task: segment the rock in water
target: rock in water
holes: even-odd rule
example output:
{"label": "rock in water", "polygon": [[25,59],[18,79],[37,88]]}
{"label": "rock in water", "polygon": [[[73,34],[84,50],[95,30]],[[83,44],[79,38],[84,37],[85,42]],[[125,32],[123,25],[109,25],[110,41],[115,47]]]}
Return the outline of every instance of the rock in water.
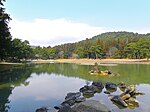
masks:
{"label": "rock in water", "polygon": [[89,100],[84,102],[76,104],[75,104],[73,108],[72,109],[76,112],[111,112],[106,106],[102,104],[98,101],[93,100]]}
{"label": "rock in water", "polygon": [[110,92],[108,91],[104,91],[105,94],[110,94]]}
{"label": "rock in water", "polygon": [[77,98],[81,96],[81,93],[79,92],[75,93],[68,93],[66,97],[65,96],[65,100],[72,100]]}
{"label": "rock in water", "polygon": [[126,94],[124,95],[120,95],[122,100],[125,100],[130,98],[132,96],[130,94]]}
{"label": "rock in water", "polygon": [[61,108],[58,112],[77,112],[73,110],[72,110],[70,106],[65,106]]}
{"label": "rock in water", "polygon": [[106,82],[106,86],[105,84],[106,89],[112,89],[117,90],[117,85],[113,83],[109,82]]}
{"label": "rock in water", "polygon": [[103,89],[104,88],[104,84],[103,83],[99,81],[100,82],[93,82],[92,85],[93,85],[99,88],[99,89]]}
{"label": "rock in water", "polygon": [[125,107],[129,106],[123,101],[119,95],[116,95],[112,96],[114,95],[109,95],[110,100],[113,101],[118,104],[124,107]]}
{"label": "rock in water", "polygon": [[80,97],[76,99],[75,102],[77,103],[81,102],[86,101],[86,98],[84,97]]}
{"label": "rock in water", "polygon": [[49,110],[45,107],[40,107],[42,108],[36,109],[36,112],[47,112]]}

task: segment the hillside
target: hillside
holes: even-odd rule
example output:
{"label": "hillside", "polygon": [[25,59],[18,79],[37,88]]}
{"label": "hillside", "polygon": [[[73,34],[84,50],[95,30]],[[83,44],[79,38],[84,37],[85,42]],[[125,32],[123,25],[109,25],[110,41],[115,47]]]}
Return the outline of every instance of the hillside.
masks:
{"label": "hillside", "polygon": [[[147,60],[150,56],[150,34],[141,34],[129,32],[107,32],[109,33],[105,33],[92,37],[92,38],[73,43],[69,43],[61,45],[56,46],[51,48],[52,47],[44,48],[38,48],[38,54],[40,49],[42,50],[40,54],[37,55],[41,56],[39,57],[45,59],[64,58],[91,58],[95,59],[100,58],[127,58],[136,59],[147,58]],[[35,54],[37,54],[36,51]]]}

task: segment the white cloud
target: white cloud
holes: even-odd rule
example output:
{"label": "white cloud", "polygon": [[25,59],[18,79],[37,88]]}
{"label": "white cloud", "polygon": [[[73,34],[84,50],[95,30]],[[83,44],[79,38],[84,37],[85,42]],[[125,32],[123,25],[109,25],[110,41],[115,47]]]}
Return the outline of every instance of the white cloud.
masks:
{"label": "white cloud", "polygon": [[53,19],[55,20],[47,19],[36,19],[33,21],[32,22],[20,21],[16,19],[14,19],[10,22],[11,32],[13,38],[19,38],[23,40],[27,40],[29,41],[31,45],[50,46],[58,45],[66,43],[75,42],[88,38],[90,38],[94,36],[105,32],[114,31],[126,31],[138,33],[148,33],[150,30],[149,28],[141,29],[120,28],[118,28],[113,29],[109,28],[99,27],[91,26],[87,24],[78,22],[74,22],[69,20],[63,19],[65,18],[61,18],[59,19]]}
{"label": "white cloud", "polygon": [[29,41],[31,45],[52,46],[61,44],[65,43],[74,42],[82,40],[86,38],[91,38],[91,37],[96,35],[108,31],[104,28],[100,27],[94,27],[84,23],[74,22],[62,18],[60,19],[51,20],[49,19],[35,19],[34,21],[30,22],[21,21],[14,19],[10,22],[11,32],[13,38],[19,38],[23,40],[27,40]]}

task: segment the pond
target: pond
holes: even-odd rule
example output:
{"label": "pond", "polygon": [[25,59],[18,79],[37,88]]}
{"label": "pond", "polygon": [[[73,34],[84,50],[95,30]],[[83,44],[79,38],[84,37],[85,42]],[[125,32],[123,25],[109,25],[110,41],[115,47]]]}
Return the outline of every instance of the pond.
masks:
{"label": "pond", "polygon": [[[94,81],[108,82],[112,82],[117,84],[122,81],[128,85],[136,85],[137,89],[141,92],[145,93],[145,95],[138,96],[136,98],[139,102],[139,107],[133,108],[132,109],[128,108],[120,108],[108,99],[108,95],[104,93],[105,89],[104,89],[99,93],[94,94],[94,96],[86,99],[94,99],[103,103],[114,112],[150,112],[150,65],[136,64],[120,64],[116,66],[100,66],[100,69],[103,70],[109,69],[110,71],[121,74],[119,77],[111,77],[93,76],[88,74],[89,70],[90,70],[94,67],[92,66],[72,64],[68,64],[50,63],[48,64],[41,64],[19,65],[0,65],[0,112],[35,112],[36,109],[43,106],[48,106],[53,107],[63,102],[65,97],[67,93],[72,92],[78,92],[80,88],[84,86],[88,83],[92,83]],[[110,94],[119,94],[120,92],[119,88],[117,88],[117,91]]]}

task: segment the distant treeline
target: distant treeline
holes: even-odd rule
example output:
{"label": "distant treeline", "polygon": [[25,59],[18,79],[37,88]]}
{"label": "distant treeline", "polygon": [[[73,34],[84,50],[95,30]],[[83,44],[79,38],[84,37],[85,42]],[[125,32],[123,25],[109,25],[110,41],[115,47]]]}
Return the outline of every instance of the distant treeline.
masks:
{"label": "distant treeline", "polygon": [[43,48],[39,47],[37,47],[34,49],[33,50],[34,57],[32,58],[50,59],[65,58],[90,58],[94,59],[101,58],[127,58],[136,59],[147,58],[147,60],[150,56],[150,34],[141,34],[129,32],[107,32],[109,33],[104,33],[96,36],[92,38],[81,41],[80,42],[72,43],[65,44],[52,47]]}
{"label": "distant treeline", "polygon": [[147,58],[147,60],[150,56],[150,34],[141,34],[129,32],[110,32],[101,34],[96,36],[89,39],[83,40],[79,42],[60,45],[52,47],[43,47],[43,48],[39,46],[34,48],[30,46],[29,42],[27,40],[23,41],[19,39],[12,39],[11,34],[10,35],[8,24],[11,19],[9,15],[5,12],[5,8],[3,8],[3,2],[6,0],[0,0],[0,61],[10,61],[12,62],[25,61],[28,59],[48,59],[69,58],[90,58],[95,59],[100,58],[127,58],[136,59]]}

